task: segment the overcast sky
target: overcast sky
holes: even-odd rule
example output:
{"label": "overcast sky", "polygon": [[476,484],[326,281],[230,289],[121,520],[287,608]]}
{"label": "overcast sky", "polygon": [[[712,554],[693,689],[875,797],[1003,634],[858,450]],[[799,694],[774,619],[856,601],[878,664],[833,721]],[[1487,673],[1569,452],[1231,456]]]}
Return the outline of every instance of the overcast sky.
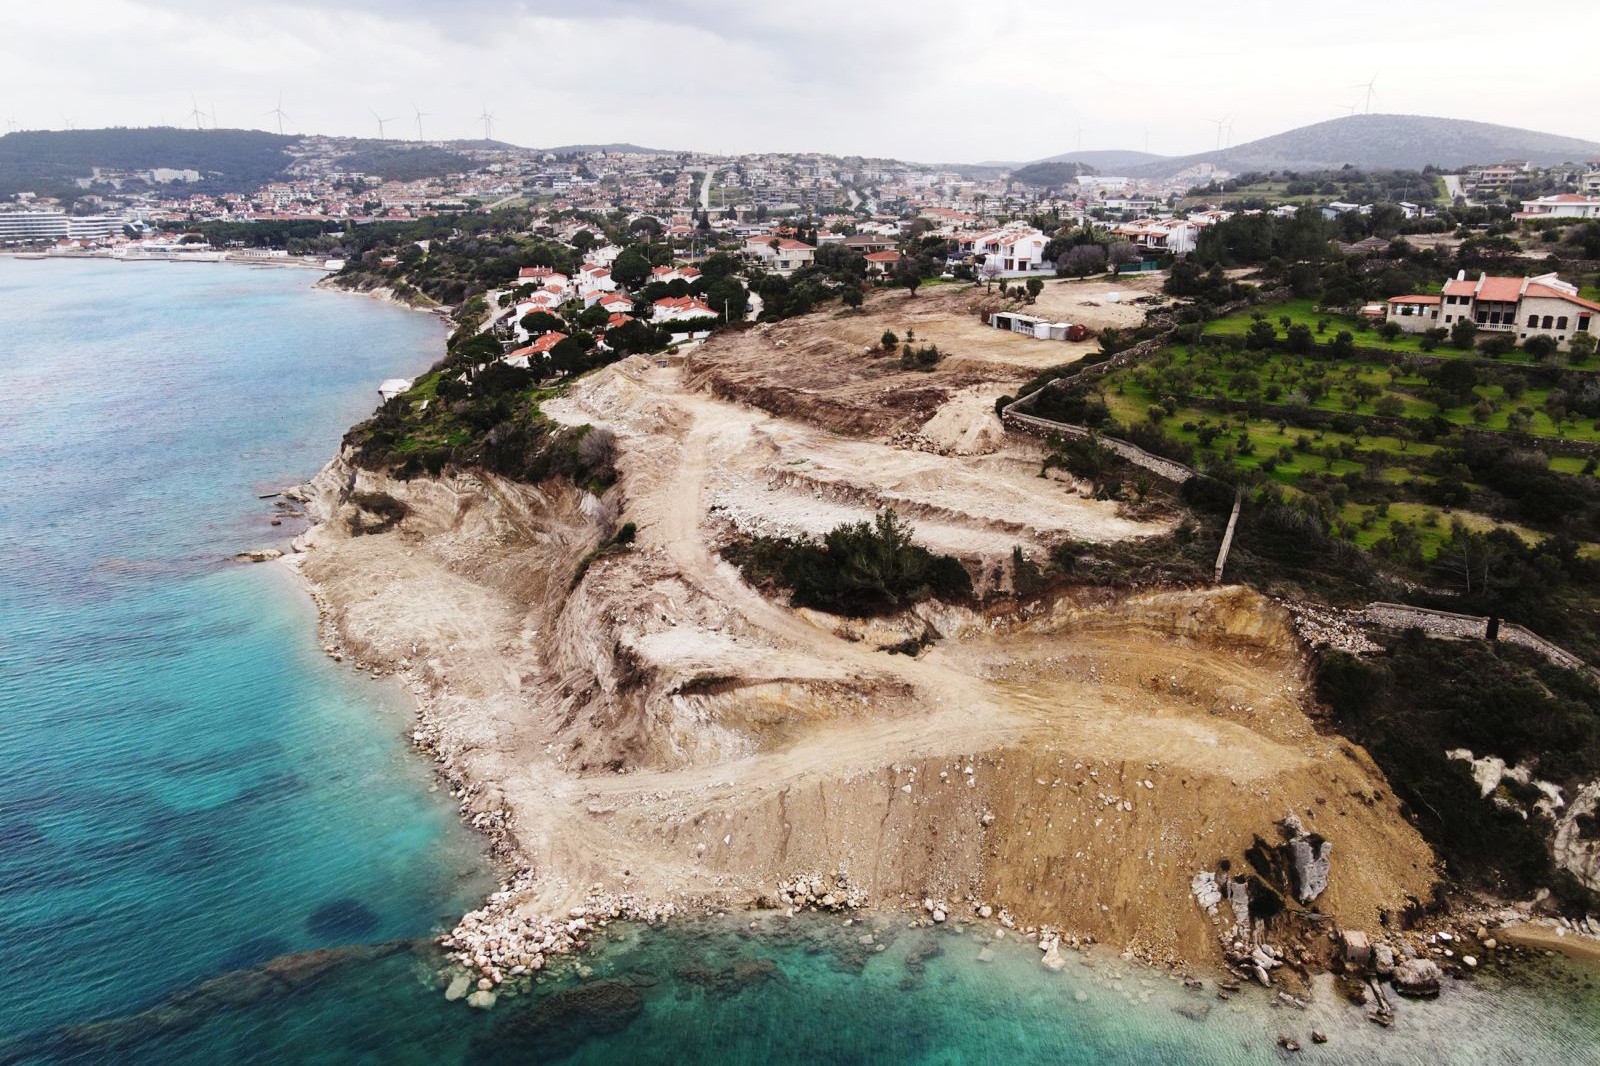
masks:
{"label": "overcast sky", "polygon": [[376,135],[373,110],[390,119],[388,135],[416,137],[415,106],[429,138],[482,136],[481,111],[488,106],[496,138],[532,146],[614,141],[713,151],[809,150],[933,161],[1022,160],[1083,148],[1130,148],[1177,155],[1216,147],[1217,120],[1230,119],[1233,144],[1366,108],[1364,83],[1377,75],[1373,111],[1475,119],[1600,140],[1592,72],[1560,28],[1600,30],[1592,0],[1547,0],[1529,13],[1533,44],[1520,40],[1519,9],[1500,0],[1413,4],[1351,0],[1333,6],[1262,0],[1147,0],[1138,4],[1095,5],[1061,0],[240,0],[0,0],[0,118],[10,129],[192,123],[190,95],[223,126],[275,129],[279,93],[287,132]]}

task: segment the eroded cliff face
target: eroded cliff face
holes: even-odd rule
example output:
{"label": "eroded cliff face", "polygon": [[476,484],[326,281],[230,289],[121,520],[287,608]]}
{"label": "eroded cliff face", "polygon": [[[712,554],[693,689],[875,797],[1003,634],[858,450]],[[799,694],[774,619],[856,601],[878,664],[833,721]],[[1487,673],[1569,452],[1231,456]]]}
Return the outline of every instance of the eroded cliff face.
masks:
{"label": "eroded cliff face", "polygon": [[[621,481],[605,502],[569,485],[524,486],[466,472],[401,482],[335,462],[307,488],[308,506],[319,521],[298,564],[320,594],[332,642],[401,678],[419,695],[422,733],[478,815],[505,829],[512,858],[533,872],[518,901],[529,913],[573,905],[594,883],[657,900],[766,897],[791,874],[844,872],[877,903],[975,899],[1009,909],[1022,923],[1047,924],[1172,958],[1212,957],[1218,925],[1190,897],[1191,878],[1227,858],[1243,867],[1250,842],[1290,813],[1337,848],[1319,909],[1360,928],[1432,887],[1433,861],[1366,753],[1313,727],[1300,652],[1282,611],[1248,590],[1231,588],[1111,597],[1099,592],[1006,610],[929,606],[903,618],[864,624],[790,609],[752,590],[714,551],[727,525],[706,502],[744,446],[736,434],[761,431],[763,442],[806,440],[781,425],[742,428],[713,401],[680,393],[670,372],[622,364],[583,387],[610,390],[621,447]],[[618,514],[639,523],[632,548],[583,563]],[[932,626],[943,638],[918,657],[885,653],[883,638]],[[960,536],[981,538],[984,529],[971,503],[956,509]],[[1014,529],[996,528],[996,555],[1010,551]],[[774,465],[805,458],[781,451]]]}

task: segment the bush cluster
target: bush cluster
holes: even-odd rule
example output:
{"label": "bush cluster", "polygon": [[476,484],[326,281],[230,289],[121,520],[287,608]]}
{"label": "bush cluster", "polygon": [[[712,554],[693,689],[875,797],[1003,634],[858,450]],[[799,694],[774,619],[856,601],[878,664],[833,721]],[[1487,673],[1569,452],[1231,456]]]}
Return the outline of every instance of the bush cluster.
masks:
{"label": "bush cluster", "polygon": [[964,566],[953,556],[935,554],[913,542],[913,531],[891,510],[884,510],[873,521],[839,525],[819,541],[809,538],[755,537],[735,542],[723,551],[755,585],[791,589],[793,604],[853,617],[864,617],[894,612],[931,597],[946,600],[964,600],[972,595],[971,579]]}

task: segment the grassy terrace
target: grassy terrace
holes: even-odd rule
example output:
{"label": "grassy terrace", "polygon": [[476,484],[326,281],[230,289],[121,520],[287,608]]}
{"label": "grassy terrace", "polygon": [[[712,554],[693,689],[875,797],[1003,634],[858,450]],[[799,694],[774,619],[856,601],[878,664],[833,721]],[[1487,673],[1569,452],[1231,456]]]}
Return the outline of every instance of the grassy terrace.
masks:
{"label": "grassy terrace", "polygon": [[[1470,398],[1455,402],[1439,394],[1417,366],[1372,364],[1355,359],[1329,360],[1270,350],[1232,351],[1205,344],[1170,348],[1138,367],[1115,375],[1113,391],[1136,402],[1136,412],[1124,405],[1117,418],[1122,421],[1147,419],[1149,407],[1173,396],[1191,402],[1163,420],[1164,429],[1176,435],[1196,413],[1192,400],[1212,401],[1212,407],[1259,402],[1278,408],[1268,424],[1296,420],[1295,409],[1338,415],[1395,417],[1419,422],[1440,418],[1453,425],[1491,431],[1513,430],[1558,441],[1600,443],[1597,421],[1579,417],[1552,403],[1552,387],[1512,382],[1478,384],[1471,389]],[[1552,460],[1552,469],[1575,474],[1585,466],[1582,458],[1560,457]],[[1412,441],[1405,450],[1415,455],[1423,445]]]}
{"label": "grassy terrace", "polygon": [[[1158,427],[1165,436],[1193,448],[1197,465],[1245,470],[1282,487],[1290,495],[1322,498],[1338,535],[1364,550],[1394,536],[1400,527],[1432,560],[1458,520],[1472,531],[1507,527],[1530,545],[1548,532],[1522,523],[1500,494],[1475,480],[1457,458],[1457,427],[1489,434],[1509,431],[1555,442],[1600,444],[1600,419],[1569,413],[1552,387],[1490,360],[1470,361],[1477,383],[1447,391],[1437,378],[1445,368],[1428,361],[1333,357],[1322,344],[1311,354],[1211,341],[1170,346],[1135,365],[1114,371],[1095,386],[1114,420],[1125,426]],[[1543,462],[1550,473],[1587,481],[1595,475],[1595,463],[1583,455],[1549,455]],[[1317,316],[1308,302],[1272,308],[1274,326],[1280,313],[1314,327]],[[1242,334],[1254,320],[1244,314],[1212,325],[1211,335]],[[1588,543],[1582,554],[1593,556],[1597,549]]]}
{"label": "grassy terrace", "polygon": [[[1349,331],[1353,336],[1355,347],[1364,353],[1377,353],[1383,355],[1423,355],[1435,358],[1459,358],[1474,354],[1455,348],[1446,341],[1426,352],[1421,335],[1403,334],[1391,340],[1384,338],[1368,323],[1352,316],[1316,310],[1315,300],[1305,299],[1284,302],[1253,310],[1265,315],[1265,321],[1272,325],[1281,338],[1285,331],[1280,319],[1287,317],[1292,325],[1305,325],[1316,333],[1319,323],[1325,327],[1316,337],[1318,343],[1328,343],[1341,331]],[[1203,332],[1208,337],[1244,337],[1256,320],[1251,312],[1242,311],[1207,323]],[[1536,361],[1520,348],[1492,360],[1503,365],[1532,365]],[[1489,358],[1477,352],[1479,358]]]}

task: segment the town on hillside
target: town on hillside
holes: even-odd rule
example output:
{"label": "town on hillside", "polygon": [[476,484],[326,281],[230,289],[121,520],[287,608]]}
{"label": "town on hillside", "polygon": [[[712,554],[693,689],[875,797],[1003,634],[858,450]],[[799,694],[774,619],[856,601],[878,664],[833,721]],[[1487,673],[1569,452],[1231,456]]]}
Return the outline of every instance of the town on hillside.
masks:
{"label": "town on hillside", "polygon": [[[486,142],[370,142],[306,136],[293,142],[286,172],[252,189],[219,189],[216,175],[178,166],[128,170],[93,167],[62,189],[16,191],[0,207],[0,246],[26,256],[108,256],[120,259],[304,263],[361,276],[367,288],[391,287],[404,299],[453,306],[478,287],[493,310],[484,327],[508,345],[504,358],[514,366],[556,373],[589,364],[593,351],[648,351],[701,340],[717,326],[788,317],[834,297],[852,303],[861,291],[941,280],[986,284],[1168,270],[1176,263],[1248,267],[1253,254],[1225,235],[1314,217],[1333,255],[1375,276],[1375,284],[1338,294],[1361,320],[1412,334],[1462,337],[1469,322],[1478,342],[1566,346],[1596,329],[1583,279],[1560,280],[1552,266],[1600,257],[1600,160],[1541,167],[1518,161],[1488,162],[1447,174],[1435,170],[1230,174],[1203,163],[1166,178],[1124,178],[1077,164],[961,168],[809,153],[726,156],[617,147],[554,153]],[[448,264],[417,270],[417,259],[445,260],[450,244],[480,239],[487,232],[512,238],[505,275],[474,287]],[[1484,271],[1421,270],[1413,287],[1380,265],[1459,257],[1470,266],[1481,251],[1487,267],[1508,258],[1510,276],[1536,279],[1517,293]],[[441,159],[460,170],[418,176]]]}

